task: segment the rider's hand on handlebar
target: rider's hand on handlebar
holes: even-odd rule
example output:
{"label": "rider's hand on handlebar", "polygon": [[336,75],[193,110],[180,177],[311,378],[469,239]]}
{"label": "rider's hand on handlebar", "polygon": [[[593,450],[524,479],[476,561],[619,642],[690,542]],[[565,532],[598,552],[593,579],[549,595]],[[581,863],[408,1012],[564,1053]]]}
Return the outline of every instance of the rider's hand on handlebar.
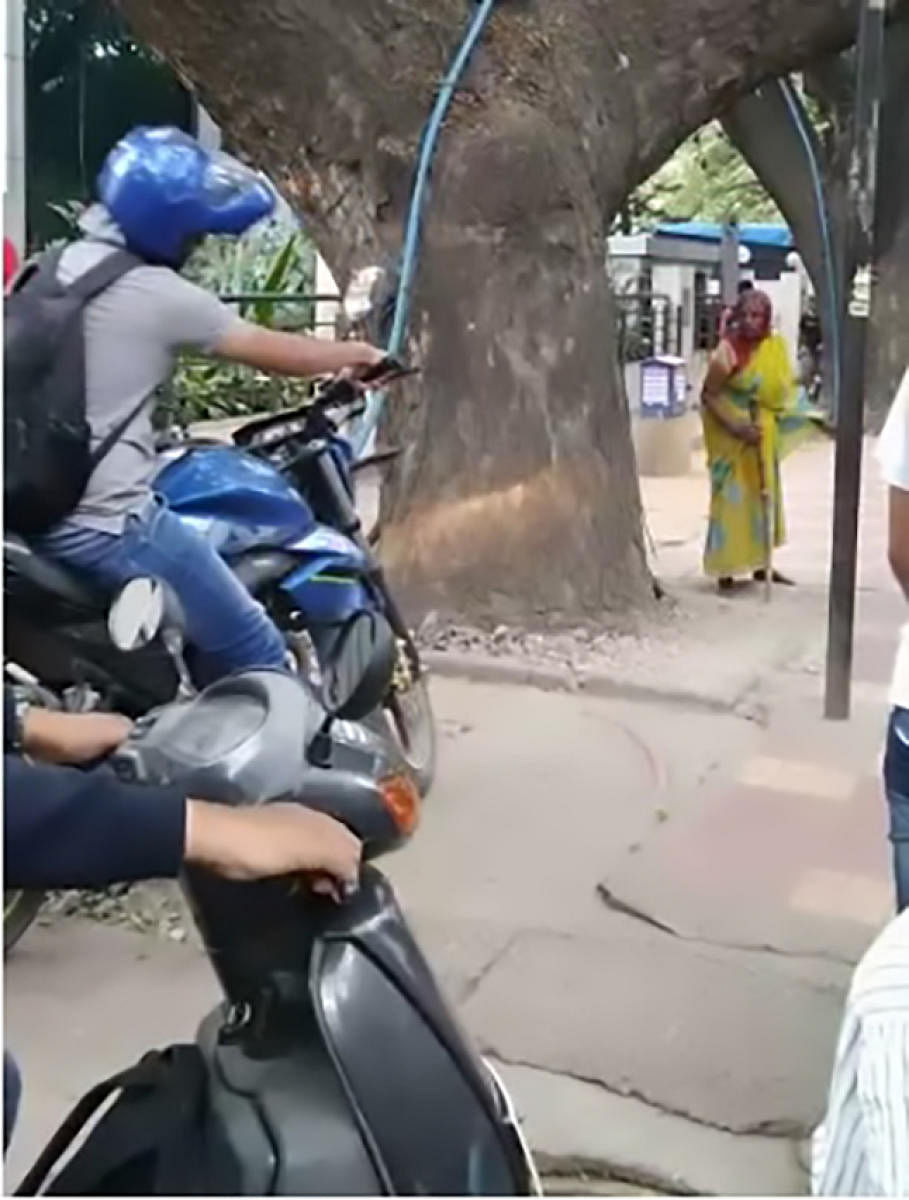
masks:
{"label": "rider's hand on handlebar", "polygon": [[348,357],[341,372],[347,377],[356,380],[362,375],[382,363],[386,356],[384,351],[366,342],[354,341],[340,343]]}
{"label": "rider's hand on handlebar", "polygon": [[380,389],[389,383],[409,375],[417,373],[416,369],[404,366],[398,359],[365,343],[343,343],[355,347],[355,355],[362,356],[361,361],[345,367],[338,376],[353,383],[361,390]]}
{"label": "rider's hand on handlebar", "polygon": [[220,874],[235,880],[249,880],[296,874],[312,875],[315,889],[338,898],[356,886],[362,849],[359,839],[344,826],[329,816],[291,803],[274,803],[255,808],[234,808],[193,799],[187,803],[184,855],[186,861],[206,866]]}

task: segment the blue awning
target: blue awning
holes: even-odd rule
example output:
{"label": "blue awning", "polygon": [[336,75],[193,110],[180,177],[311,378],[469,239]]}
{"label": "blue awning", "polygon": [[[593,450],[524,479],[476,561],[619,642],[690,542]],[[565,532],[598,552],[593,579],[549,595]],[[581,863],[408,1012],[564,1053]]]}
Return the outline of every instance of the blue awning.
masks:
{"label": "blue awning", "polygon": [[[791,232],[787,226],[770,224],[746,224],[738,226],[739,239],[742,244],[753,246],[761,246],[789,250],[794,244]],[[706,242],[717,243],[721,242],[723,226],[717,223],[699,221],[671,222],[659,222],[654,232],[658,235],[686,238]]]}

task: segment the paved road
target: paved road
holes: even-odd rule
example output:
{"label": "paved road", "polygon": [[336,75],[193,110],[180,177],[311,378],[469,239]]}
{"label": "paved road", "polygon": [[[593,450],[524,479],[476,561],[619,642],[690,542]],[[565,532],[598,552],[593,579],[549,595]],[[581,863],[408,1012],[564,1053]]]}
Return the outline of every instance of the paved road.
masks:
{"label": "paved road", "polygon": [[[828,456],[811,450],[789,470],[798,501],[789,556],[805,581],[799,598],[780,600],[776,621],[807,615],[805,645],[765,681],[759,700],[767,721],[673,705],[436,679],[433,691],[442,733],[439,780],[412,845],[386,865],[437,969],[480,1045],[512,1065],[512,1081],[536,1145],[559,1170],[610,1169],[622,1176],[703,1191],[787,1194],[805,1186],[794,1145],[820,1115],[848,966],[887,914],[890,898],[876,771],[892,642],[902,609],[880,567],[883,509],[875,495],[866,507],[855,716],[849,726],[827,726],[818,719]],[[34,931],[9,963],[5,981],[7,1039],[22,1057],[28,1084],[22,1128],[9,1163],[13,1180],[78,1093],[97,1078],[136,1057],[147,1045],[187,1037],[215,993],[208,966],[193,948],[79,923]],[[696,535],[676,549],[674,584],[683,596],[696,588]],[[759,598],[745,594],[731,609],[746,632]],[[677,516],[694,500],[694,482],[680,482]]]}
{"label": "paved road", "polygon": [[[626,1113],[627,1126],[603,1125],[601,1147],[587,1147],[586,1159],[622,1160],[614,1137],[638,1136],[628,1173],[641,1175],[641,1125],[667,1112],[690,1116],[695,1138],[715,1126],[736,1130],[713,1147],[719,1156],[742,1152],[741,1134],[775,1124],[785,1129],[807,1125],[819,1111],[845,972],[824,962],[726,949],[701,929],[673,936],[604,905],[597,888],[605,880],[621,879],[629,862],[658,863],[661,842],[692,827],[735,785],[743,763],[761,762],[762,731],[756,724],[731,716],[441,680],[434,692],[443,734],[439,784],[427,804],[422,828],[409,848],[386,864],[451,995],[484,1048],[543,1073],[520,1081],[532,1101],[529,1117],[540,1145],[562,1164],[585,1156],[561,1151],[545,1098],[557,1094],[539,1083],[557,1074],[605,1086],[596,1098],[632,1093],[644,1102]],[[6,974],[6,1037],[22,1058],[28,1083],[21,1135],[9,1161],[13,1179],[83,1088],[152,1044],[187,1037],[215,994],[210,971],[196,950],[139,935],[80,922],[32,932],[9,962]],[[682,862],[696,874],[670,882],[729,915],[751,908],[755,896],[729,890],[734,866],[748,850],[727,841],[710,844],[715,866],[691,854]],[[761,1151],[748,1149],[756,1177],[744,1190],[786,1190],[799,1175],[785,1148],[759,1140]],[[652,890],[657,917],[668,886]],[[593,1097],[578,1095],[578,1113],[588,1111]]]}

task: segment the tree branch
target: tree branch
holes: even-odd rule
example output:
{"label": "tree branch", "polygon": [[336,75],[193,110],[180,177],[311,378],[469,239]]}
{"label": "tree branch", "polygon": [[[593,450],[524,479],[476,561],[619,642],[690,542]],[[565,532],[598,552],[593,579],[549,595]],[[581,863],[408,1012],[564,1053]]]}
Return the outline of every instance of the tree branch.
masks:
{"label": "tree branch", "polygon": [[[356,220],[352,207],[340,206],[334,221],[325,219],[337,196],[349,191],[352,198],[385,197],[389,212],[399,213],[405,201],[418,137],[431,100],[466,21],[463,0],[437,0],[428,10],[421,0],[358,0],[354,6],[327,0],[277,0],[240,5],[231,0],[114,0],[142,36],[168,57],[197,85],[202,99],[236,144],[285,181],[294,200],[327,236],[336,220]],[[493,19],[469,80],[475,104],[455,106],[451,125],[470,128],[495,121],[498,112],[532,112],[546,140],[574,145],[576,171],[585,173],[602,207],[612,214],[625,194],[654,170],[686,136],[768,76],[800,68],[849,45],[855,31],[856,0],[673,0],[669,20],[665,0],[527,0],[520,5],[503,2]],[[373,210],[367,227],[354,231],[359,240],[375,235],[380,219]],[[340,164],[354,160],[362,166],[359,180]],[[890,0],[894,12],[909,12],[909,0]]]}

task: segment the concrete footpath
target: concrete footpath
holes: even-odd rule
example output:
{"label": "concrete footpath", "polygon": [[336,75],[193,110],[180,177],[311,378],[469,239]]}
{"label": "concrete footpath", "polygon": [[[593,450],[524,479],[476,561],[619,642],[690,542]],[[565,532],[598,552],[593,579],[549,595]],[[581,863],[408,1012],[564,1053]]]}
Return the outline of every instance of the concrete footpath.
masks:
{"label": "concrete footpath", "polygon": [[[704,589],[696,569],[703,497],[700,477],[645,487],[660,569],[687,617],[675,636],[705,645],[703,622],[737,631],[741,645],[758,623],[776,653],[753,663],[745,692],[709,705],[651,688],[658,670],[647,666],[647,688],[604,697],[578,688],[549,691],[508,683],[437,677],[433,693],[441,731],[440,775],[412,844],[385,865],[440,977],[481,1048],[503,1064],[542,1166],[559,1188],[620,1192],[625,1185],[676,1193],[793,1194],[805,1191],[804,1140],[822,1113],[837,1028],[851,965],[886,919],[891,903],[878,760],[886,711],[886,682],[903,604],[888,580],[883,549],[883,503],[870,474],[865,507],[854,714],[848,725],[820,720],[830,454],[820,445],[786,464],[792,542],[779,560],[801,585],[776,594],[768,612],[754,588],[721,602]],[[84,1088],[155,1044],[188,1037],[216,993],[210,969],[197,948],[75,919],[31,931],[6,966],[6,1037],[25,1068],[26,1090],[22,1120],[7,1166],[11,1184]],[[701,656],[700,689],[710,691],[710,656]],[[661,655],[661,634],[646,653]]]}

